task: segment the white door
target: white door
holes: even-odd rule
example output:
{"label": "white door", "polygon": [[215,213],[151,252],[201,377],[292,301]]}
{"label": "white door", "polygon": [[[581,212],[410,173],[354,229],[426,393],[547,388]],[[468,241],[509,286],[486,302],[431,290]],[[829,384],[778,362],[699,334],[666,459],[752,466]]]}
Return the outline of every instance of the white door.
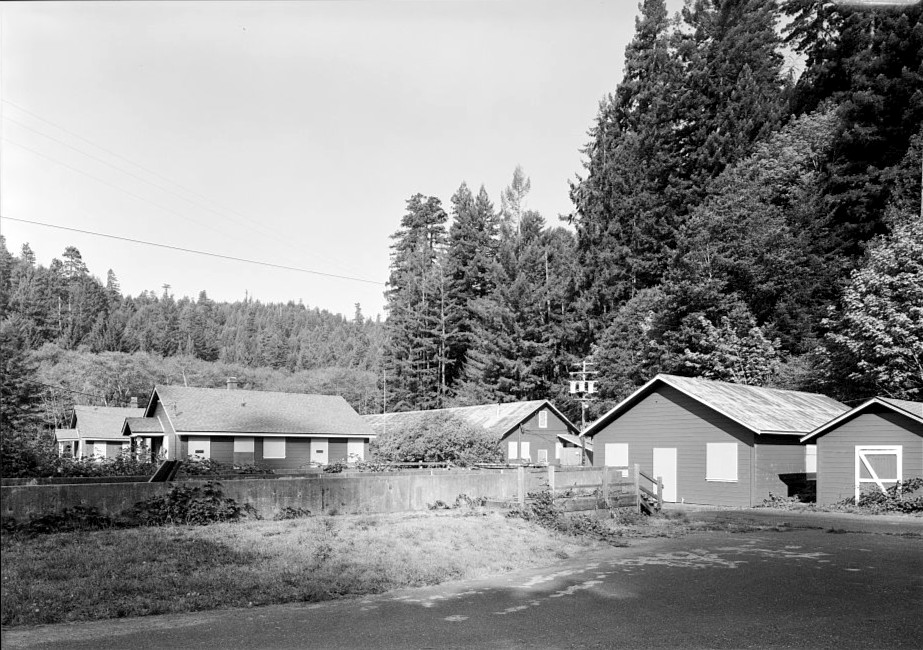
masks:
{"label": "white door", "polygon": [[318,463],[324,465],[328,464],[328,438],[313,438],[310,445],[311,453],[311,461],[314,463]]}
{"label": "white door", "polygon": [[356,460],[360,461],[364,460],[364,440],[360,438],[350,438],[347,442],[347,459],[351,462]]}
{"label": "white door", "polygon": [[855,459],[855,475],[856,481],[855,498],[857,502],[863,492],[875,491],[879,490],[883,492],[900,480],[902,475],[902,446],[856,446]]}
{"label": "white door", "polygon": [[93,442],[93,456],[102,459],[106,458],[107,454],[107,446],[105,442]]}
{"label": "white door", "polygon": [[654,478],[661,478],[663,483],[663,500],[667,502],[677,502],[677,448],[653,448],[653,474]]}
{"label": "white door", "polygon": [[210,459],[210,437],[190,437],[188,441],[188,455],[194,458],[205,460]]}

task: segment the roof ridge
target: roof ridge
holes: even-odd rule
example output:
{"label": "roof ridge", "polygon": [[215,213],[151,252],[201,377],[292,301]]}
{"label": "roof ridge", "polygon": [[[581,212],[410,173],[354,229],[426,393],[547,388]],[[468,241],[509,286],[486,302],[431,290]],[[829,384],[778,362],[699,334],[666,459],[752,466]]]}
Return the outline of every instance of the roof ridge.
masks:
{"label": "roof ridge", "polygon": [[247,393],[256,393],[266,395],[289,395],[336,398],[345,399],[340,394],[311,393],[288,391],[275,391],[237,388],[229,390],[227,388],[215,387],[183,386],[175,384],[158,384],[154,386],[154,390],[163,389],[168,389],[191,390],[217,392],[224,394]]}

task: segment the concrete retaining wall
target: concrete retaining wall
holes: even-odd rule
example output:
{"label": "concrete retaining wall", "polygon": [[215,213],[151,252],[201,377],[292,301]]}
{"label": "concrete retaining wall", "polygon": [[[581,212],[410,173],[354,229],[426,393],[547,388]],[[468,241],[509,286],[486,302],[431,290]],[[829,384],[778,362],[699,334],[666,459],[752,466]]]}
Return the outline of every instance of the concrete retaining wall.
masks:
{"label": "concrete retaining wall", "polygon": [[[461,493],[472,497],[515,498],[518,486],[516,471],[487,470],[477,472],[400,475],[328,476],[264,479],[226,480],[220,482],[225,495],[241,503],[250,503],[262,517],[270,517],[284,507],[308,509],[311,513],[376,513],[424,510],[438,500],[451,505]],[[1,515],[27,521],[30,515],[57,513],[77,505],[91,506],[108,515],[116,515],[133,506],[136,502],[167,493],[171,483],[113,483],[109,484],[8,486],[0,488]],[[201,481],[182,481],[183,486],[201,485]]]}

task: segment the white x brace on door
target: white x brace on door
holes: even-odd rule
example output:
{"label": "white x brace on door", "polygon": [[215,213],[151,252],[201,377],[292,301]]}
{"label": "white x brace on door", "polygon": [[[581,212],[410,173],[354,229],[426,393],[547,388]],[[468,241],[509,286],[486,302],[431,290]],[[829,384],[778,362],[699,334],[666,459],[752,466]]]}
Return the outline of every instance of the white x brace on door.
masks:
{"label": "white x brace on door", "polygon": [[902,446],[855,446],[855,478],[856,482],[855,497],[857,503],[861,497],[863,485],[871,488],[873,483],[883,492],[902,478]]}

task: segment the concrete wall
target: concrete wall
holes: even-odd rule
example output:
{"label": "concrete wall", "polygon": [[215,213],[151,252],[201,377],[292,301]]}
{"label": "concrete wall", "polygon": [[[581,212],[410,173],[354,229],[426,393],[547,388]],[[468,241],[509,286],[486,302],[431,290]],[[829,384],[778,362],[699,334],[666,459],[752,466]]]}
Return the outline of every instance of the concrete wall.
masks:
{"label": "concrete wall", "polygon": [[[493,470],[441,473],[437,470],[433,474],[341,476],[321,476],[269,479],[221,480],[223,493],[241,503],[250,503],[263,517],[270,517],[284,507],[305,508],[313,513],[394,512],[423,510],[438,500],[451,504],[461,494],[510,500],[518,494],[517,470]],[[0,490],[0,515],[26,521],[32,515],[55,513],[77,505],[92,506],[109,515],[115,515],[133,506],[136,502],[167,493],[172,485],[168,483],[114,483],[110,484],[76,485],[3,486]],[[527,471],[527,489],[541,489],[543,471]],[[185,481],[181,485],[198,486],[202,481]]]}
{"label": "concrete wall", "polygon": [[869,445],[878,446],[902,446],[902,472],[904,480],[915,477],[923,476],[923,425],[909,418],[882,407],[873,407],[815,439],[817,443],[817,503],[829,504],[855,496],[856,447]]}

